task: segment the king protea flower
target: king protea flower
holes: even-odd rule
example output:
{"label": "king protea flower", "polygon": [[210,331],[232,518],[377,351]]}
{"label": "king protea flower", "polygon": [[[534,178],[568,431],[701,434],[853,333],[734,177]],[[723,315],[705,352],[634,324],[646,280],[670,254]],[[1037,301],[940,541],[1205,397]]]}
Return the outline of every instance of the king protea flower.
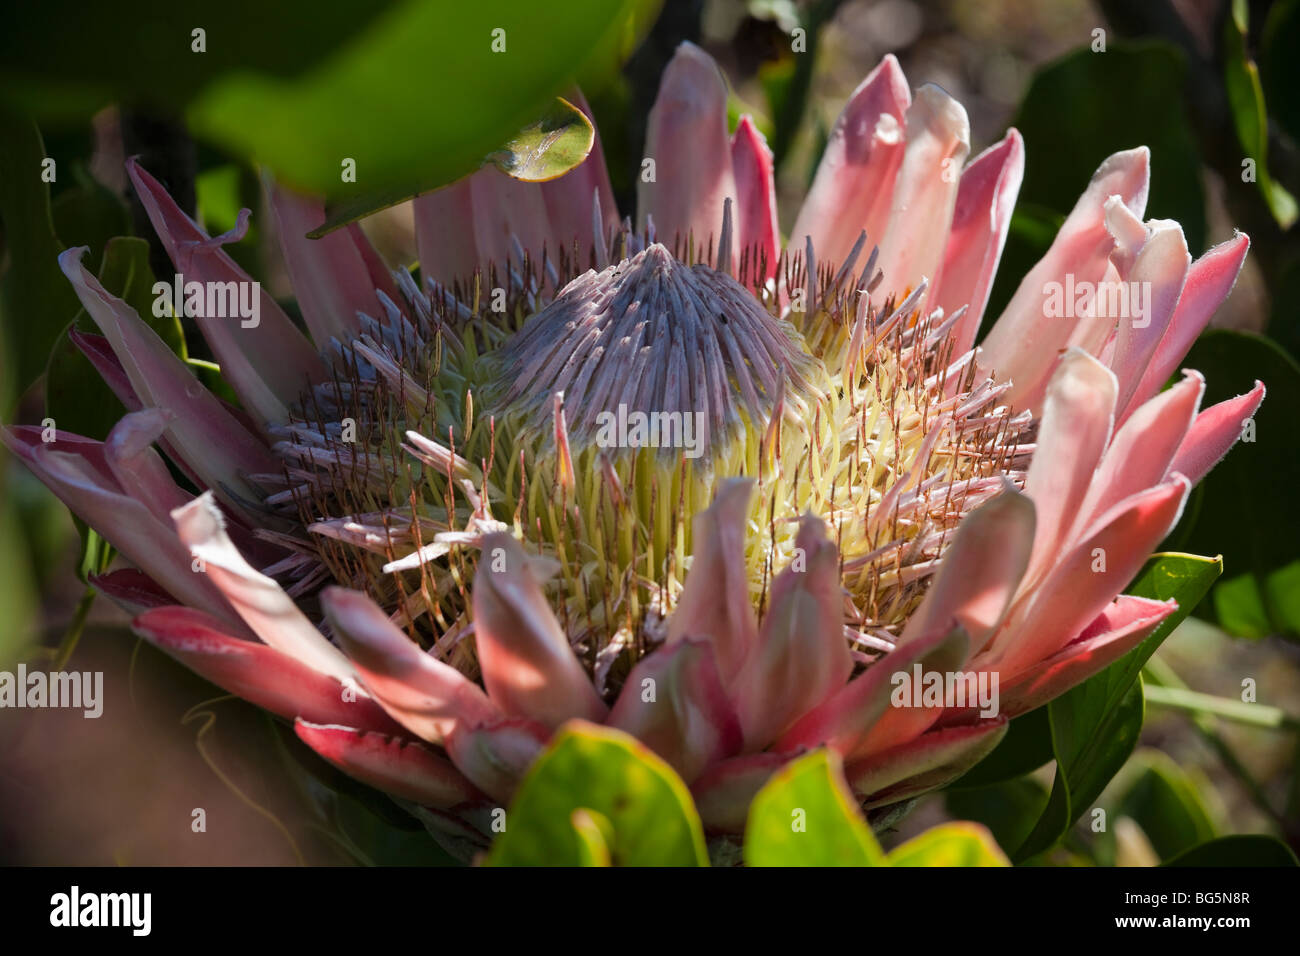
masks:
{"label": "king protea flower", "polygon": [[[618,220],[600,147],[562,179],[532,185],[486,169],[414,202],[421,274],[385,268],[356,225],[310,241],[324,208],[268,182],[269,201],[310,340],[264,292],[257,326],[201,315],[196,318],[242,408],[215,398],[127,305],[106,292],[71,248],[59,262],[103,336],[73,336],[130,410],[105,440],[11,428],[4,440],[53,491],[135,566],[96,578],[97,587],[135,613],[134,631],[217,685],[293,722],[302,741],[352,776],[401,800],[462,845],[486,845],[486,811],[505,802],[557,726],[578,717],[631,732],[682,774],[711,832],[738,833],[753,793],[791,756],[822,745],[838,752],[864,808],[882,807],[951,781],[991,751],[1013,717],[1052,699],[1133,648],[1176,606],[1118,594],[1177,520],[1191,486],[1229,449],[1263,397],[1263,388],[1198,413],[1204,379],[1192,370],[1161,390],[1238,276],[1249,242],[1240,234],[1193,262],[1177,222],[1144,219],[1149,151],[1140,147],[1106,159],[979,349],[974,347],[1023,172],[1023,145],[1016,130],[971,161],[963,106],[933,85],[912,92],[890,56],[851,95],[783,250],[777,227],[771,154],[748,117],[728,135],[725,82],[707,54],[684,43],[663,77],[646,138],[655,173],[639,185],[640,223]],[[244,230],[209,238],[134,161],[129,175],[179,273],[210,284],[251,281],[222,248]],[[997,674],[1001,711],[992,717],[971,706],[891,707],[892,674],[925,671]],[[1056,283],[1148,289],[1140,316],[1085,309],[1048,313],[1048,290]],[[164,454],[201,494],[176,484]]]}

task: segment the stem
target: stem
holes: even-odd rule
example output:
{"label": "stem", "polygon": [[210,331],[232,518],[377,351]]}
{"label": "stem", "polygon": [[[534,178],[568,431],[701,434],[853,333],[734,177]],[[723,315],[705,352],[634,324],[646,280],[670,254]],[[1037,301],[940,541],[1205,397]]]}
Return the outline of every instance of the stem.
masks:
{"label": "stem", "polygon": [[1146,699],[1149,703],[1199,713],[1209,714],[1239,723],[1270,729],[1300,729],[1300,722],[1279,708],[1243,702],[1189,690],[1152,684],[1146,687]]}
{"label": "stem", "polygon": [[74,615],[57,647],[40,649],[37,653],[41,656],[49,658],[51,669],[56,672],[64,670],[78,644],[97,593],[93,587],[87,587],[78,604]]}

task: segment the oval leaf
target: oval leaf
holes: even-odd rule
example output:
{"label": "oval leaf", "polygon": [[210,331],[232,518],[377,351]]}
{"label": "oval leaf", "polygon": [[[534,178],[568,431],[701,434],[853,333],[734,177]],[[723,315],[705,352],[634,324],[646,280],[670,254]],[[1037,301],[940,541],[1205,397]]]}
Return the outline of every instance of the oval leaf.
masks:
{"label": "oval leaf", "polygon": [[517,0],[487,4],[407,3],[358,31],[352,41],[307,73],[285,79],[249,70],[218,76],[192,103],[187,115],[195,131],[227,152],[269,167],[279,181],[300,191],[345,200],[423,182],[427,188],[448,183],[472,171],[493,149],[548,108],[554,97],[578,82],[600,83],[592,68],[615,66],[609,52],[630,53],[638,32],[648,26],[645,10],[657,0],[572,0],[564,4],[539,4]]}
{"label": "oval leaf", "polygon": [[[489,854],[488,863],[495,866],[579,866],[600,860],[601,852],[595,841],[599,838],[612,865],[645,866],[708,866],[702,826],[685,784],[668,765],[628,734],[580,721],[566,723],[526,775],[507,814],[505,831],[498,837]],[[575,820],[574,813],[586,811]]]}
{"label": "oval leaf", "polygon": [[761,789],[752,802],[745,833],[744,858],[748,866],[885,866],[884,855],[857,807],[844,778],[839,758],[827,750],[819,750],[786,765]]}
{"label": "oval leaf", "polygon": [[1028,836],[1047,803],[1048,793],[1046,786],[1033,776],[1021,777],[973,789],[950,790],[945,793],[945,807],[951,817],[979,823],[987,827],[999,845],[1009,852],[1019,847]]}
{"label": "oval leaf", "polygon": [[595,129],[583,112],[563,98],[557,98],[549,109],[535,122],[526,127],[508,141],[505,146],[487,158],[504,173],[524,182],[541,182],[558,178],[584,161],[594,145]]}
{"label": "oval leaf", "polygon": [[571,814],[570,820],[578,838],[580,865],[586,867],[611,867],[611,856],[608,844],[613,841],[613,825],[603,814],[580,807]]}
{"label": "oval leaf", "polygon": [[1047,707],[1040,707],[1010,721],[1006,735],[988,756],[948,787],[949,792],[982,788],[1020,778],[1053,760],[1050,726]]}
{"label": "oval leaf", "polygon": [[988,829],[978,824],[967,822],[957,822],[937,826],[891,851],[887,858],[889,865],[900,867],[985,867],[1010,866],[1010,862],[994,840]]}
{"label": "oval leaf", "polygon": [[[595,143],[595,129],[584,113],[566,100],[557,98],[542,117],[522,130],[478,165],[491,162],[508,175],[523,181],[538,182],[558,178],[584,161]],[[443,186],[448,180],[436,177],[375,191],[367,190],[354,197],[329,205],[324,224],[307,234],[309,238],[319,238],[349,223]]]}

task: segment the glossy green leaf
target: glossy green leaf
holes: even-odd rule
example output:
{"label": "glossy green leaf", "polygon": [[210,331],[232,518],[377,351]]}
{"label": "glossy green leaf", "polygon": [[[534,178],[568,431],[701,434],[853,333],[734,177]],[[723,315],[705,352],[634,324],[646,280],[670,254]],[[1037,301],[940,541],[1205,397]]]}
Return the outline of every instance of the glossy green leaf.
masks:
{"label": "glossy green leaf", "polygon": [[891,851],[886,859],[889,865],[899,867],[983,867],[1010,866],[1010,862],[994,840],[988,829],[978,824],[967,822],[957,822],[937,826]]}
{"label": "glossy green leaf", "polygon": [[981,788],[1019,778],[1053,760],[1050,724],[1045,706],[1010,720],[1005,736],[990,754],[950,785],[949,790],[961,790]]}
{"label": "glossy green leaf", "polygon": [[1133,651],[1090,679],[1109,689],[1113,698],[1121,693],[1125,682],[1132,683],[1153,654],[1168,636],[1193,610],[1222,571],[1222,559],[1183,553],[1160,553],[1152,556],[1124,593],[1139,597],[1162,601],[1174,599],[1179,607],[1168,617]]}
{"label": "glossy green leaf", "polygon": [[[228,0],[204,8],[201,16],[186,4],[160,4],[142,0],[117,0],[112,4],[88,4],[73,0],[46,0],[23,7],[18,28],[0,31],[0,89],[40,116],[85,118],[101,106],[114,101],[147,106],[161,112],[175,113],[218,77],[240,70],[288,78],[314,68],[340,47],[350,43],[373,22],[403,5],[393,0],[372,0],[364,5],[315,3],[308,0],[280,0],[272,5],[258,0]],[[195,27],[204,29],[203,52],[196,51]]]}
{"label": "glossy green leaf", "polygon": [[[525,777],[506,816],[506,830],[498,836],[487,858],[490,866],[577,866],[591,859],[594,852],[592,827],[574,825],[574,810],[589,810],[614,865],[641,866],[707,866],[702,826],[685,784],[668,765],[627,733],[574,720],[562,728]],[[599,814],[609,824],[606,831],[595,814]]]}
{"label": "glossy green leaf", "polygon": [[885,866],[884,855],[866,823],[844,779],[841,762],[832,752],[822,749],[790,762],[769,780],[755,797],[751,805],[743,845],[745,863],[751,866]]}
{"label": "glossy green leaf", "polygon": [[945,805],[951,816],[979,823],[988,828],[999,845],[1009,852],[1022,845],[1047,804],[1048,794],[1046,787],[1033,777],[1021,777],[977,788],[946,791],[944,795]]}
{"label": "glossy green leaf", "polygon": [[1246,152],[1246,160],[1253,161],[1255,179],[1274,218],[1282,229],[1287,229],[1295,222],[1297,215],[1296,201],[1269,173],[1267,160],[1268,142],[1268,120],[1263,88],[1257,64],[1249,57],[1247,46],[1247,4],[1242,0],[1232,2],[1232,15],[1224,20],[1224,56],[1225,86],[1239,142]]}
{"label": "glossy green leaf", "polygon": [[1149,657],[1204,596],[1221,571],[1221,561],[1187,554],[1155,554],[1125,593],[1157,600],[1176,599],[1180,607],[1134,650],[1048,705],[1057,771],[1048,803],[1036,826],[1014,855],[1017,861],[1032,857],[1054,845],[1081,814],[1091,805],[1131,754],[1142,726],[1143,704],[1139,675]]}
{"label": "glossy green leaf", "polygon": [[1144,702],[1139,681],[1130,684],[1121,696],[1107,704],[1103,699],[1108,690],[1103,684],[1089,688],[1086,682],[1052,703],[1053,746],[1057,756],[1057,770],[1049,800],[1034,828],[1014,855],[1018,863],[1048,849],[1058,841],[1078,817],[1083,814],[1123,765],[1135,748],[1144,718]]}
{"label": "glossy green leaf", "polygon": [[482,159],[545,111],[554,98],[578,82],[598,85],[623,56],[629,55],[657,4],[654,0],[573,0],[564,4],[540,5],[519,0],[454,5],[410,0],[357,33],[354,39],[305,75],[287,79],[252,71],[225,74],[211,83],[187,113],[196,132],[229,151],[269,167],[281,182],[340,201],[412,186],[427,188],[448,183],[474,170]]}
{"label": "glossy green leaf", "polygon": [[[595,144],[595,129],[583,112],[563,98],[556,98],[541,117],[510,138],[503,147],[490,154],[483,162],[491,162],[504,173],[522,181],[541,182],[559,177],[582,162]],[[444,180],[434,177],[377,191],[368,191],[329,206],[324,224],[307,235],[318,238],[355,220],[400,203],[445,184]]]}
{"label": "glossy green leaf", "polygon": [[594,127],[581,110],[563,98],[557,98],[540,117],[509,139],[503,147],[489,155],[488,159],[502,172],[515,179],[527,182],[543,182],[557,178],[583,162],[592,149],[595,134]]}
{"label": "glossy green leaf", "polygon": [[1300,865],[1294,852],[1285,844],[1271,836],[1256,834],[1246,834],[1221,837],[1192,848],[1165,862],[1162,866],[1171,867],[1293,867]]}

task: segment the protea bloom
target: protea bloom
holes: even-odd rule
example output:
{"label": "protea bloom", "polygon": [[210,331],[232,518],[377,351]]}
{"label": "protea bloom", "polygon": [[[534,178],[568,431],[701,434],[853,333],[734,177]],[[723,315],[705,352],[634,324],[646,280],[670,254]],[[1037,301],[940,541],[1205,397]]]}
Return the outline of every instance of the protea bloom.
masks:
{"label": "protea bloom", "polygon": [[[790,756],[824,744],[843,755],[848,780],[867,808],[891,804],[957,777],[998,743],[1008,718],[1049,700],[1125,653],[1173,611],[1173,604],[1117,595],[1177,519],[1190,487],[1232,446],[1264,388],[1198,413],[1204,382],[1195,371],[1160,390],[1235,280],[1249,243],[1241,234],[1193,262],[1177,222],[1144,221],[1149,155],[1142,147],[1106,159],[979,349],[973,348],[1023,171],[1023,147],[1016,131],[971,161],[965,110],[935,86],[912,92],[889,56],[858,87],[841,115],[785,251],[778,235],[770,153],[747,117],[729,137],[722,76],[702,50],[683,44],[664,76],[647,135],[655,176],[640,184],[640,225],[618,219],[599,147],[578,169],[549,184],[522,184],[489,169],[415,201],[422,286],[405,267],[387,272],[356,225],[310,241],[323,207],[268,183],[269,198],[310,341],[265,293],[257,326],[198,317],[241,409],[213,397],[125,303],[107,294],[71,249],[59,261],[103,335],[75,338],[130,410],[104,442],[14,427],[5,440],[54,491],[137,567],[98,578],[100,589],[136,612],[134,631],[215,683],[291,721],[306,744],[351,775],[416,807],[431,827],[466,846],[485,845],[484,811],[505,801],[555,728],[577,717],[634,733],[683,775],[713,833],[737,833],[753,793]],[[210,238],[133,162],[129,175],[179,273],[204,283],[250,281],[222,248],[243,231]],[[971,706],[890,707],[893,674],[922,670],[999,675],[1001,709],[992,717]],[[1146,289],[1145,306],[1124,316],[1100,307],[1049,313],[1053,286]],[[194,498],[171,478],[159,449],[203,492]]]}

